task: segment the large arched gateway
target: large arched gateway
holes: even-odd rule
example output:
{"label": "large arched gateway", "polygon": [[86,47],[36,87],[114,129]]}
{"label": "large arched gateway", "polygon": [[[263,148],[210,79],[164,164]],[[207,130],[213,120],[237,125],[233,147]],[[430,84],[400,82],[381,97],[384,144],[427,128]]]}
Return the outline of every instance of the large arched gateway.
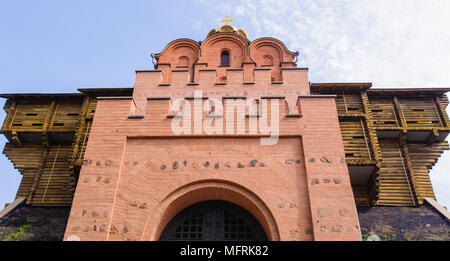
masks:
{"label": "large arched gateway", "polygon": [[186,208],[179,213],[170,221],[161,234],[160,240],[165,241],[183,240],[196,241],[238,241],[242,240],[249,241],[266,241],[267,237],[262,227],[254,216],[243,208],[231,203],[224,201],[204,201],[190,206]]}

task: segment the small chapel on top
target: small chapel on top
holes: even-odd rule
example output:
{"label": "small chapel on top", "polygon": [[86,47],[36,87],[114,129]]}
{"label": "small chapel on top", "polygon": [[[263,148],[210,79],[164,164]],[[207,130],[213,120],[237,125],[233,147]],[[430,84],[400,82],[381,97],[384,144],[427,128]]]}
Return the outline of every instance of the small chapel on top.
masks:
{"label": "small chapel on top", "polygon": [[5,220],[25,210],[31,213],[62,213],[60,240],[217,240],[222,241],[245,240],[301,241],[322,240],[362,240],[368,233],[377,233],[377,227],[389,226],[398,236],[406,218],[419,227],[426,223],[449,230],[448,212],[436,202],[429,172],[444,150],[449,148],[446,138],[450,130],[450,122],[446,112],[448,88],[374,88],[368,82],[336,83],[314,83],[309,81],[308,68],[298,67],[299,52],[290,51],[282,41],[269,37],[250,40],[246,32],[227,23],[210,31],[202,41],[181,38],[168,43],[160,53],[152,54],[154,68],[136,71],[134,87],[78,89],[75,93],[34,93],[0,94],[6,101],[4,109],[7,113],[1,132],[8,139],[3,152],[23,176],[15,202],[7,206],[0,218]]}

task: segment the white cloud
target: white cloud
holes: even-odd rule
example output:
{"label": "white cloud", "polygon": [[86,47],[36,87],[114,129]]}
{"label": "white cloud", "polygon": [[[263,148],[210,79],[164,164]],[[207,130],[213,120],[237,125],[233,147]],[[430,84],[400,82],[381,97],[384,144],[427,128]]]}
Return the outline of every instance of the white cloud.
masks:
{"label": "white cloud", "polygon": [[322,81],[373,81],[375,86],[443,86],[450,85],[450,80],[446,70],[450,65],[450,54],[447,50],[450,42],[450,15],[450,2],[446,1],[375,1],[364,0],[352,1],[302,1],[246,0],[235,2],[235,15],[241,20],[248,20],[250,28],[245,29],[256,33],[257,37],[264,36],[273,36],[283,41],[293,50],[299,50],[302,55],[302,64],[311,67],[311,80]]}
{"label": "white cloud", "polygon": [[[411,0],[407,1],[373,0],[301,0],[243,0],[241,1],[226,1],[234,7],[234,25],[243,28],[253,39],[265,36],[270,36],[280,39],[293,51],[300,51],[300,66],[308,66],[310,70],[310,81],[315,82],[373,82],[374,87],[450,87],[450,0]],[[446,152],[433,169],[431,176],[438,199],[441,203],[450,206],[450,178],[448,171],[450,164],[450,152]],[[225,11],[208,2],[203,2],[211,12],[205,16],[212,21],[213,17]]]}

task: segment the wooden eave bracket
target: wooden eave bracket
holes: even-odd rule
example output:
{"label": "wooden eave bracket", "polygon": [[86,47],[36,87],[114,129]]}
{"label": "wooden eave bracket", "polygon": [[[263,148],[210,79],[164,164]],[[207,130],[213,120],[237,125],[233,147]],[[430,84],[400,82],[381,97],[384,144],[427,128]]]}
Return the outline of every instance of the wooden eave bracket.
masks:
{"label": "wooden eave bracket", "polygon": [[433,129],[429,136],[427,140],[427,144],[428,146],[435,142],[438,136],[439,136],[439,131],[438,133],[437,129]]}
{"label": "wooden eave bracket", "polygon": [[11,137],[14,144],[19,147],[23,147],[23,144],[18,135],[16,131],[13,131],[11,132],[12,136],[13,137]]}

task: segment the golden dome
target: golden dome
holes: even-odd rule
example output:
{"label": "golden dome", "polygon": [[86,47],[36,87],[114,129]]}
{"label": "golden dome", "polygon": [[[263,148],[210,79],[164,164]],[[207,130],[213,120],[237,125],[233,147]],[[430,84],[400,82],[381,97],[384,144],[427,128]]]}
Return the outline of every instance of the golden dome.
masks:
{"label": "golden dome", "polygon": [[235,33],[239,35],[244,38],[244,39],[249,40],[247,35],[245,31],[244,30],[239,28],[235,28],[234,26],[227,24],[225,24],[216,29],[213,29],[208,33],[207,38],[208,38],[217,33]]}

